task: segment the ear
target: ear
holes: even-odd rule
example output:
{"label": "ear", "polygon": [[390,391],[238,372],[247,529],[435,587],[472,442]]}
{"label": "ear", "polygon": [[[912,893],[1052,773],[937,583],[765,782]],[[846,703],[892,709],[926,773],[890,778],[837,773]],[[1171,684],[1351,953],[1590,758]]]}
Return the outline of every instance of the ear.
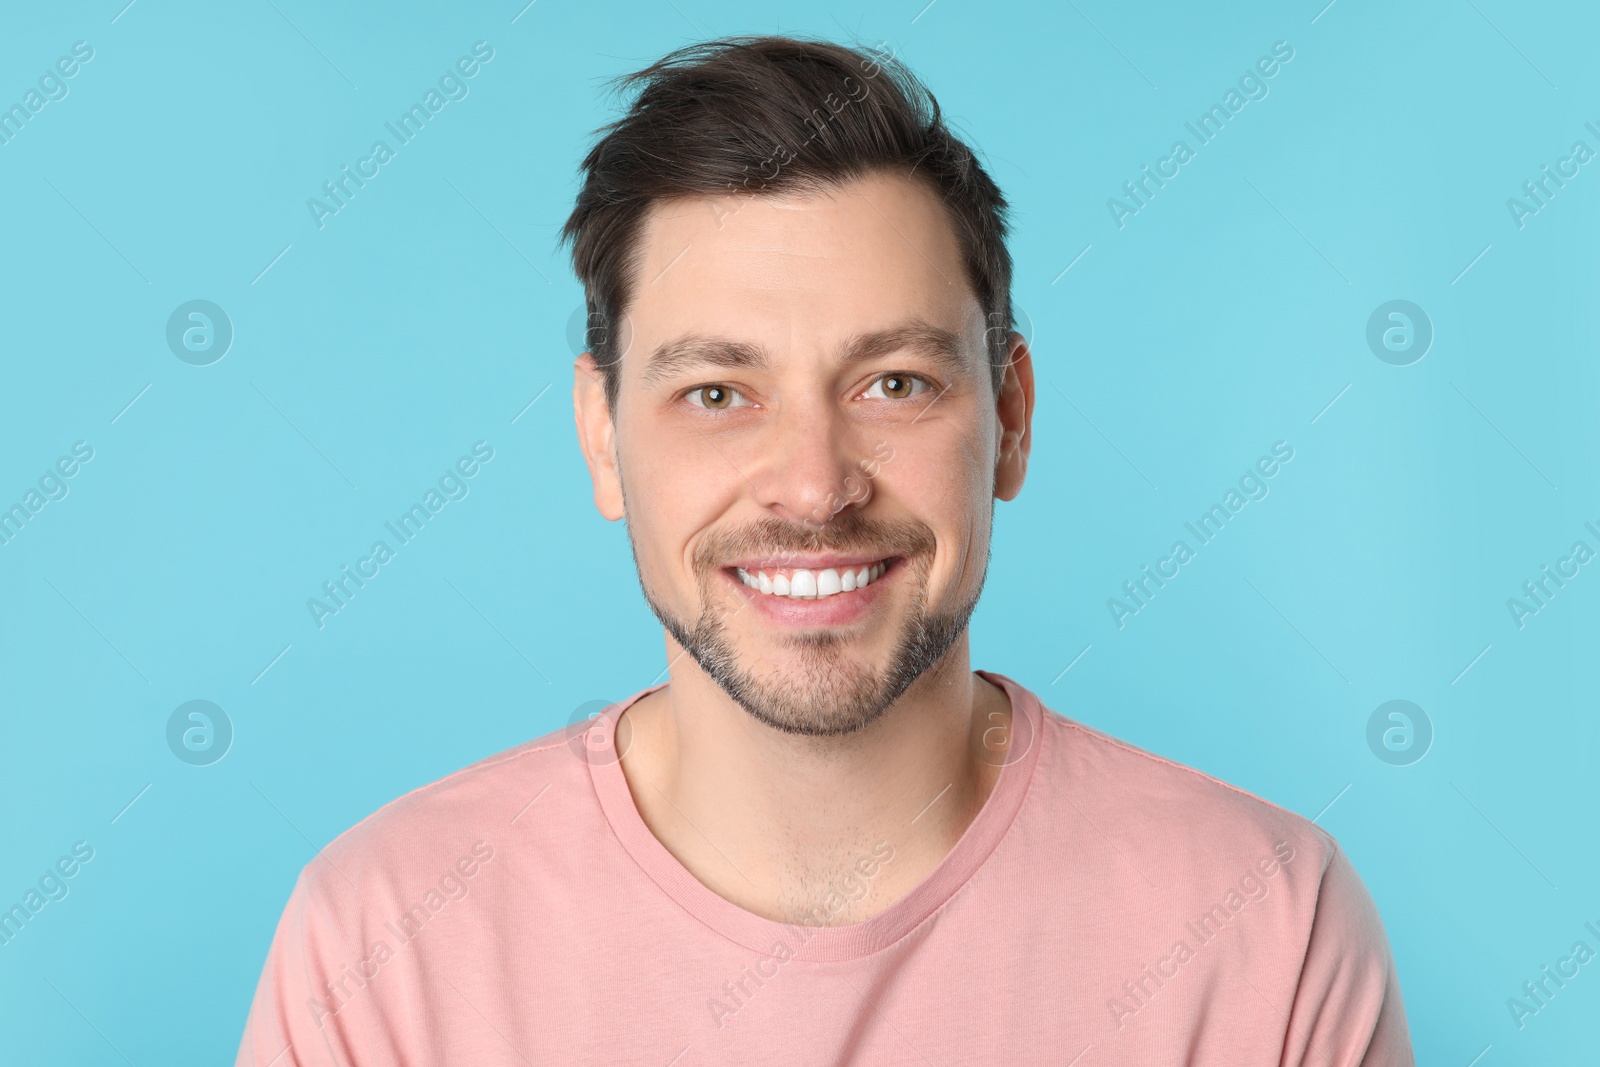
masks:
{"label": "ear", "polygon": [[575,361],[573,394],[574,414],[579,444],[592,479],[595,507],[610,522],[625,517],[615,444],[615,426],[605,398],[604,377],[590,353],[585,352]]}
{"label": "ear", "polygon": [[1019,494],[1024,480],[1031,446],[1031,422],[1034,409],[1035,391],[1030,349],[1020,333],[1011,331],[1008,341],[1008,363],[997,399],[998,441],[995,475],[995,497],[1009,502]]}

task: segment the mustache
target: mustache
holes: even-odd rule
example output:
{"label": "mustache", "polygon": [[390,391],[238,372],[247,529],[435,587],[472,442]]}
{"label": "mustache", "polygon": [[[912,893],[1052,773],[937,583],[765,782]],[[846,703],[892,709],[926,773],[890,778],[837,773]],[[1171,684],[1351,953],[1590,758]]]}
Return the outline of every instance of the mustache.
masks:
{"label": "mustache", "polygon": [[881,557],[911,557],[931,551],[935,545],[931,530],[923,524],[914,522],[888,522],[866,518],[860,511],[844,512],[821,526],[795,525],[770,516],[744,528],[707,538],[695,551],[693,560],[696,570],[703,573],[716,569],[726,560],[754,556],[782,558],[786,554],[834,552]]}

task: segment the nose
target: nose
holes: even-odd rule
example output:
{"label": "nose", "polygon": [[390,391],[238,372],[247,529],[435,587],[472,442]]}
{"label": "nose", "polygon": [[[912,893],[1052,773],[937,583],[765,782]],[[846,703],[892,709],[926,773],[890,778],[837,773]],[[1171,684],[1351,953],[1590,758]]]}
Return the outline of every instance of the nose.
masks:
{"label": "nose", "polygon": [[873,490],[859,464],[861,454],[855,434],[843,415],[825,403],[809,403],[778,412],[760,447],[763,452],[750,481],[759,505],[789,521],[817,526],[827,523],[846,508],[864,506]]}

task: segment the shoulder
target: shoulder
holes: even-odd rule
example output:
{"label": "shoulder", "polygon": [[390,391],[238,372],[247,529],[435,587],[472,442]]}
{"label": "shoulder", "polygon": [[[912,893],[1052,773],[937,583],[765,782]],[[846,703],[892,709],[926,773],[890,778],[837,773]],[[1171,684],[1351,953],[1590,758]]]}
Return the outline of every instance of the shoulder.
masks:
{"label": "shoulder", "polygon": [[[1046,709],[1044,750],[1037,768],[1037,796],[1058,852],[1093,872],[1089,893],[1120,938],[1140,945],[1163,977],[1180,964],[1186,972],[1208,975],[1207,992],[1235,988],[1241,974],[1255,987],[1244,999],[1248,1010],[1259,1013],[1261,996],[1294,1016],[1283,1043],[1284,1064],[1309,1065],[1337,1049],[1331,1062],[1412,1063],[1395,962],[1375,903],[1335,837],[1310,820],[1201,771],[1146,751]],[[1135,1014],[1147,1001],[1136,997],[1113,1013]]]}
{"label": "shoulder", "polygon": [[594,808],[593,791],[581,743],[581,727],[568,726],[485,758],[462,769],[414,789],[383,805],[329,842],[306,865],[300,876],[301,890],[337,912],[349,905],[395,896],[409,897],[444,879],[461,878],[514,845],[526,848],[538,834],[584,807]]}
{"label": "shoulder", "polygon": [[1332,835],[1304,817],[1199,770],[1142,749],[1045,708],[1045,729],[1050,738],[1049,758],[1040,764],[1043,800],[1085,820],[1130,858],[1140,858],[1151,879],[1210,893],[1219,882],[1235,884],[1246,874],[1294,887],[1290,894],[1307,916],[1315,907],[1317,891],[1340,849]]}

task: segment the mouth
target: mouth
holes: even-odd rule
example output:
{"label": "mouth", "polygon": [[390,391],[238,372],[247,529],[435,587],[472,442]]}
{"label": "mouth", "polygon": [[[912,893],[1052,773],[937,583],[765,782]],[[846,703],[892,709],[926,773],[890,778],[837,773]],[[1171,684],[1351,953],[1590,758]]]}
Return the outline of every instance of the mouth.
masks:
{"label": "mouth", "polygon": [[760,596],[796,600],[825,600],[865,590],[882,580],[901,557],[892,556],[871,560],[843,561],[827,566],[738,565],[724,568],[734,578]]}
{"label": "mouth", "polygon": [[905,557],[893,556],[874,559],[805,560],[809,567],[748,561],[721,569],[731,588],[754,613],[754,617],[781,629],[818,631],[864,624],[889,593],[890,585],[904,569]]}

